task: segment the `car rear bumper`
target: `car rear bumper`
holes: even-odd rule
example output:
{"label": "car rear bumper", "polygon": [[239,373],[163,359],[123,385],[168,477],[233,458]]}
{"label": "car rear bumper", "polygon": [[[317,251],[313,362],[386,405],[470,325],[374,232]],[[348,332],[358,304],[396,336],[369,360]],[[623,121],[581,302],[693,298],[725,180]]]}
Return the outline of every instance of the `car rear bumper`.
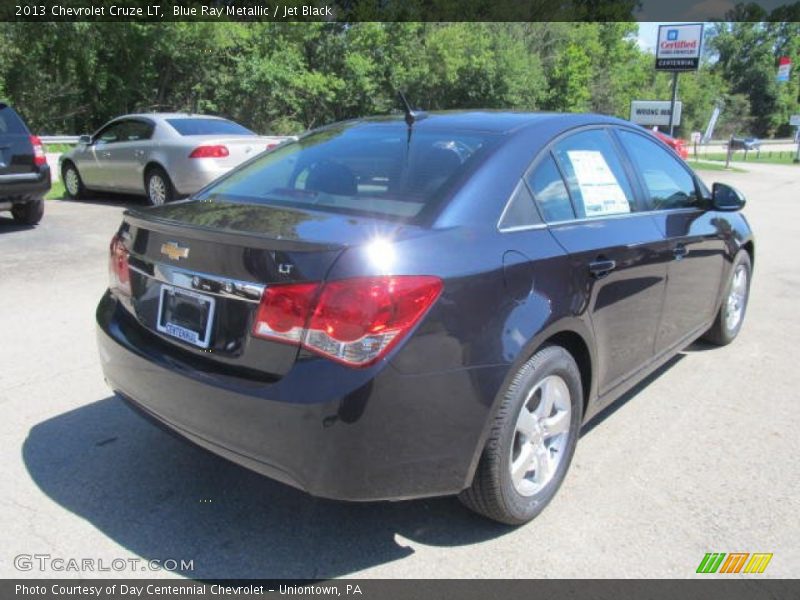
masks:
{"label": "car rear bumper", "polygon": [[454,494],[469,486],[492,402],[480,393],[503,379],[506,367],[485,367],[419,375],[404,375],[389,365],[370,370],[351,369],[321,358],[300,359],[286,376],[271,382],[249,380],[188,367],[166,351],[125,312],[108,292],[97,307],[99,353],[106,380],[115,392],[162,425],[205,448],[246,467],[320,497],[347,500],[399,499]]}
{"label": "car rear bumper", "polygon": [[229,172],[235,165],[223,165],[218,164],[217,160],[212,158],[200,158],[198,159],[188,159],[185,165],[170,174],[174,186],[179,195],[189,195],[193,194],[223,175]]}
{"label": "car rear bumper", "polygon": [[22,202],[42,197],[50,190],[51,184],[51,176],[49,166],[45,165],[40,167],[38,172],[28,174],[0,175],[0,201]]}

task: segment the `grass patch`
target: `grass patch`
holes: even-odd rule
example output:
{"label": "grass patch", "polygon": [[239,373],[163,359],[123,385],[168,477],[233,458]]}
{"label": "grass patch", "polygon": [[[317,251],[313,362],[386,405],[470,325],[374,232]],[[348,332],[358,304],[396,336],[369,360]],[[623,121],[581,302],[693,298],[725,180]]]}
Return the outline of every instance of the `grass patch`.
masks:
{"label": "grass patch", "polygon": [[51,189],[45,197],[46,200],[55,199],[61,199],[66,198],[66,193],[64,185],[61,181],[57,181],[52,183]]}
{"label": "grass patch", "polygon": [[59,153],[63,154],[69,151],[76,146],[72,144],[45,144],[44,147],[46,153]]}
{"label": "grass patch", "polygon": [[729,168],[725,168],[725,165],[721,163],[702,160],[695,160],[690,158],[690,159],[686,161],[691,167],[697,170],[712,171],[735,172],[747,172],[746,169],[732,166]]}
{"label": "grass patch", "polygon": [[[731,162],[744,163],[787,164],[793,164],[795,152],[781,151],[772,151],[763,149],[758,157],[757,153],[753,151],[748,152],[746,160],[743,151],[735,152],[732,156]],[[705,160],[725,162],[726,158],[726,153],[709,153],[699,155]]]}

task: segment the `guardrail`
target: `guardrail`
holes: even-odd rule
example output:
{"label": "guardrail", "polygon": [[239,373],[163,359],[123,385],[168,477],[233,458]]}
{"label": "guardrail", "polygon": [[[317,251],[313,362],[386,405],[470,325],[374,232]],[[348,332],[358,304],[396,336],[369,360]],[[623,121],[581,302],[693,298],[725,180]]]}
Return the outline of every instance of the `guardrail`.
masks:
{"label": "guardrail", "polygon": [[44,145],[65,144],[78,144],[79,136],[39,136],[41,141]]}

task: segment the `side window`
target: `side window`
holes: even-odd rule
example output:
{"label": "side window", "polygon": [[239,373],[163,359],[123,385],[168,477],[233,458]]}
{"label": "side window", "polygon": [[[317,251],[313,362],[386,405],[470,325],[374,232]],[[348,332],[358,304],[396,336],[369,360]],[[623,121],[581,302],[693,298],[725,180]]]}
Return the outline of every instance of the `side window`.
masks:
{"label": "side window", "polygon": [[100,142],[108,144],[118,142],[123,140],[124,129],[127,129],[127,123],[123,121],[121,122],[117,122],[110,125],[100,131],[96,138],[96,142]]}
{"label": "side window", "polygon": [[541,223],[540,219],[530,192],[524,182],[520,181],[504,211],[501,217],[498,229],[505,230],[529,226]]}
{"label": "side window", "polygon": [[575,219],[575,216],[568,192],[560,173],[552,157],[548,155],[539,163],[535,169],[526,176],[526,180],[532,191],[537,204],[544,220],[550,222]]}
{"label": "side window", "polygon": [[141,141],[150,139],[154,128],[153,124],[148,123],[144,121],[129,121],[124,131],[124,135],[122,141]]}
{"label": "side window", "polygon": [[554,153],[564,172],[575,207],[578,218],[594,218],[629,213],[635,210],[634,198],[619,157],[607,132],[599,129],[577,133],[557,143],[554,148]]}
{"label": "side window", "polygon": [[619,137],[623,145],[644,181],[650,200],[651,209],[658,210],[692,207],[699,203],[694,179],[678,160],[654,141],[636,133],[620,130]]}

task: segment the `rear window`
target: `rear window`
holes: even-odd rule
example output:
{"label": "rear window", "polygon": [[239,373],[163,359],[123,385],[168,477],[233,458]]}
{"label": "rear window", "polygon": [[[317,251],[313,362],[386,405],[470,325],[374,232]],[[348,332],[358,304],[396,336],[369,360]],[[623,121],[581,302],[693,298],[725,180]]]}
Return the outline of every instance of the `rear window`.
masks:
{"label": "rear window", "polygon": [[222,119],[202,118],[175,118],[166,120],[180,135],[185,136],[212,135],[255,135],[253,132],[235,122]]}
{"label": "rear window", "polygon": [[15,112],[15,111],[6,105],[0,104],[0,134],[8,133],[9,134],[28,134],[25,125]]}
{"label": "rear window", "polygon": [[237,202],[252,202],[318,210],[403,219],[411,219],[438,202],[453,185],[468,173],[498,138],[489,133],[413,130],[410,136],[405,124],[369,124],[329,128],[284,145],[241,167],[203,192],[199,197],[203,199]]}

